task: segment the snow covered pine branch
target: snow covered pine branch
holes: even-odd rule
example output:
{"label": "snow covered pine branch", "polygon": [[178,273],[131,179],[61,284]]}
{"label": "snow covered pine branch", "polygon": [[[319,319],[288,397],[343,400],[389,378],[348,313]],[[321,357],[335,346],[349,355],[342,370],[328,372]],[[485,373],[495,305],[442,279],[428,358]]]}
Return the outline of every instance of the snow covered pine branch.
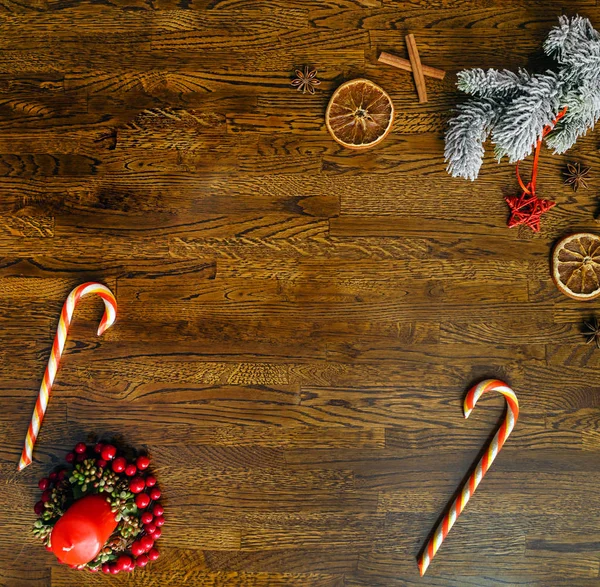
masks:
{"label": "snow covered pine branch", "polygon": [[475,180],[482,164],[484,153],[484,143],[490,135],[495,146],[495,156],[500,161],[505,155],[511,163],[524,159],[532,152],[543,135],[544,128],[551,124],[561,110],[567,107],[566,114],[546,138],[546,144],[557,153],[565,152],[600,119],[600,35],[586,18],[561,16],[559,25],[551,30],[544,44],[544,52],[556,61],[557,69],[538,74],[530,74],[522,69],[517,72],[479,69],[465,70],[458,74],[458,88],[472,97],[458,107],[456,116],[450,120],[446,135],[445,154],[449,172],[452,176]]}

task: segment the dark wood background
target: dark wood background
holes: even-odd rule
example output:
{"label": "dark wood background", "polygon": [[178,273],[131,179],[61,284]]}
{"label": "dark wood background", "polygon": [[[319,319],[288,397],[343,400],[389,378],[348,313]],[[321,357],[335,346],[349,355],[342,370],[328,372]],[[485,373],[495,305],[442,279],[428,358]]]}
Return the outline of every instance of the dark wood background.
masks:
{"label": "dark wood background", "polygon": [[[599,305],[574,302],[558,293],[549,276],[549,253],[556,238],[579,228],[595,230],[600,175],[597,132],[588,134],[566,158],[543,154],[538,191],[559,205],[544,217],[541,234],[506,227],[505,195],[518,193],[513,166],[488,158],[476,183],[449,178],[443,162],[443,129],[458,96],[455,73],[465,67],[545,68],[540,44],[561,13],[587,15],[600,27],[600,9],[595,0],[296,0],[0,0],[0,399],[0,584],[12,587],[60,587],[104,584],[280,587],[600,585],[600,352],[585,344],[580,325]],[[160,544],[163,557],[148,570],[114,578],[76,573],[59,565],[30,535],[37,482],[79,439],[114,434],[151,452],[162,484],[167,522]],[[504,378],[517,391],[523,411],[515,431],[423,579],[418,578],[415,555],[502,414],[501,396],[486,398],[466,422],[460,404],[468,385],[489,376]],[[32,465],[19,475],[15,469],[63,301],[74,285],[98,279],[114,289],[120,304],[117,324],[100,339],[94,336],[102,305],[96,298],[80,305]],[[393,132],[379,148],[361,154],[344,150],[328,136],[323,113],[334,87],[357,76],[369,77],[390,92],[398,112]],[[405,56],[404,34],[414,32],[425,64],[448,70],[446,81],[427,80],[430,103],[419,106],[411,75],[375,62],[381,49]],[[307,63],[317,68],[323,82],[315,96],[300,94],[288,84],[294,69]],[[567,160],[592,165],[592,188],[574,193],[561,182]]]}

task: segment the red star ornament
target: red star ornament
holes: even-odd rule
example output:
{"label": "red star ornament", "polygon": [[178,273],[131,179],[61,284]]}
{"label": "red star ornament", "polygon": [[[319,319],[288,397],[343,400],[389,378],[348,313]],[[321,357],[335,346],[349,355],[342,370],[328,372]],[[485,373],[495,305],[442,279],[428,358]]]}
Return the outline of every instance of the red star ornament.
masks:
{"label": "red star ornament", "polygon": [[524,193],[520,196],[508,196],[505,199],[511,211],[511,215],[508,222],[508,227],[513,227],[522,224],[529,227],[533,232],[539,232],[540,226],[541,215],[549,210],[556,205],[556,202],[537,198],[534,194]]}

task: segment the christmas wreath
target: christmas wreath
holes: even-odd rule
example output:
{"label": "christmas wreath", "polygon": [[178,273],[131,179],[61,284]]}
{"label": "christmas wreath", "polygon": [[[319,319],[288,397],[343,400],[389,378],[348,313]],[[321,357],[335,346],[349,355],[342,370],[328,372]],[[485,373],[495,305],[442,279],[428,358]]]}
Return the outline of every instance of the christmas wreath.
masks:
{"label": "christmas wreath", "polygon": [[40,480],[38,484],[43,493],[33,509],[38,516],[32,531],[60,561],[76,569],[113,574],[132,571],[137,567],[143,567],[160,556],[154,544],[161,536],[164,519],[164,508],[158,501],[161,495],[156,478],[149,472],[150,458],[143,454],[128,458],[120,454],[113,444],[102,442],[91,445],[81,442],[66,457],[66,464]]}

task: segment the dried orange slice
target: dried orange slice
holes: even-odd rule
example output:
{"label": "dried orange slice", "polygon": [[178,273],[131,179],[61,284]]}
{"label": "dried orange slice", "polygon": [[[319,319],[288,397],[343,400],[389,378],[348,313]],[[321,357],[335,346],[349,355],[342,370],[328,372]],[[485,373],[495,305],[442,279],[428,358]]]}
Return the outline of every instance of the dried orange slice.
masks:
{"label": "dried orange slice", "polygon": [[554,248],[552,259],[552,275],[556,285],[561,292],[572,298],[584,301],[593,299],[600,296],[600,236],[589,233],[577,233],[561,239]]}
{"label": "dried orange slice", "polygon": [[341,85],[334,93],[328,105],[326,112],[326,125],[333,138],[340,144],[351,149],[365,149],[375,146],[385,138],[391,129],[394,117],[394,108],[390,97],[381,87],[366,79],[355,79]]}

